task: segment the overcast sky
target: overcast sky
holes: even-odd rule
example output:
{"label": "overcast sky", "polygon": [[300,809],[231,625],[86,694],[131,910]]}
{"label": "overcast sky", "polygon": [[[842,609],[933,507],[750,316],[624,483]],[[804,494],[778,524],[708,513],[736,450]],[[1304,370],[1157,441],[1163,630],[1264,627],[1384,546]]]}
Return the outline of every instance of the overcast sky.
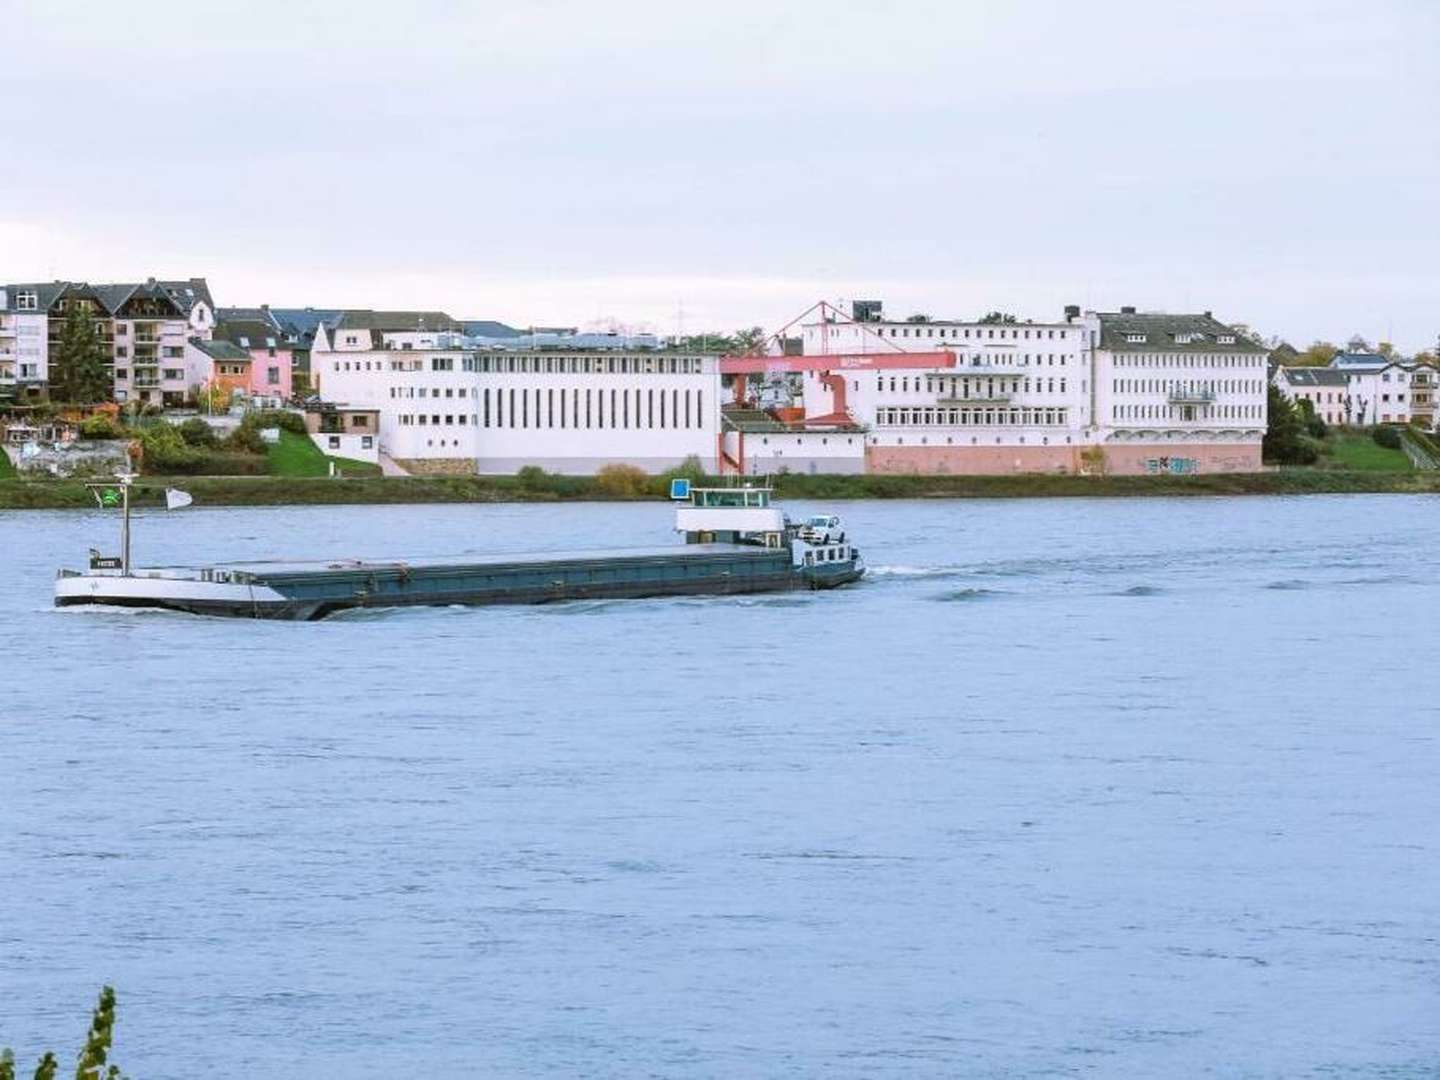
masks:
{"label": "overcast sky", "polygon": [[830,3],[412,3],[37,3],[0,0],[6,133],[0,184],[0,281],[208,276],[220,304],[441,308],[459,317],[583,325],[602,318],[666,332],[759,323],[772,330],[818,298],[884,297],[889,312],[971,318],[995,307],[1051,319],[1066,305],[1202,310],[1304,343],[1358,333],[1412,350],[1433,345],[1440,323],[1440,9],[1437,0],[1144,2]]}

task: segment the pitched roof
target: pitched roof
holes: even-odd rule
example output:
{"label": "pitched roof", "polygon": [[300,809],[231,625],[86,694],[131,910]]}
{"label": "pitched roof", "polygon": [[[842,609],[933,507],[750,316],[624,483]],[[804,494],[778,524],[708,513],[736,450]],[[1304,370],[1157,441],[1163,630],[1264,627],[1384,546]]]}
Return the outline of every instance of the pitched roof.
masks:
{"label": "pitched roof", "polygon": [[287,333],[292,333],[297,337],[312,338],[317,328],[322,323],[331,326],[341,313],[341,309],[317,309],[310,307],[294,309],[271,307],[270,313]]}
{"label": "pitched roof", "polygon": [[425,331],[444,331],[463,332],[464,326],[444,312],[434,311],[378,311],[370,309],[348,309],[339,312],[336,321],[326,323],[332,329],[365,330],[388,332]]}
{"label": "pitched roof", "polygon": [[226,307],[216,309],[215,313],[217,324],[236,321],[254,321],[270,323],[273,331],[280,331],[281,327],[268,308],[263,306],[258,308],[240,307]]}
{"label": "pitched roof", "polygon": [[1329,368],[1308,366],[1280,367],[1279,374],[1291,386],[1345,386],[1348,378],[1344,372]]}
{"label": "pitched roof", "polygon": [[275,347],[283,344],[281,331],[269,319],[242,319],[236,318],[218,322],[214,330],[214,337],[231,342],[244,349],[253,348]]}
{"label": "pitched roof", "polygon": [[202,277],[179,281],[162,281],[158,282],[178,305],[187,316],[197,301],[203,301],[213,312],[215,305],[206,279]]}
{"label": "pitched roof", "polygon": [[[21,310],[43,312],[48,311],[55,301],[66,289],[70,283],[59,281],[40,283],[18,283],[4,286],[6,297],[6,310],[11,311]],[[22,292],[35,292],[38,305],[34,308],[18,309],[17,304],[17,295]]]}
{"label": "pitched roof", "polygon": [[466,336],[473,336],[499,338],[510,338],[523,336],[524,332],[501,322],[490,320],[461,320]]}
{"label": "pitched roof", "polygon": [[210,341],[195,337],[189,339],[191,345],[213,360],[240,361],[249,362],[251,358],[249,353],[232,343],[222,339]]}
{"label": "pitched roof", "polygon": [[1347,352],[1339,352],[1331,359],[1330,366],[1340,368],[1352,368],[1369,367],[1377,370],[1394,362],[1392,358],[1387,358],[1382,354],[1370,352]]}
{"label": "pitched roof", "polygon": [[[1100,348],[1116,351],[1136,351],[1264,353],[1264,348],[1245,337],[1232,327],[1218,321],[1210,313],[1192,314],[1179,314],[1124,311],[1112,313],[1097,313],[1101,327]],[[1221,343],[1221,337],[1230,337],[1232,341]],[[1131,341],[1133,336],[1144,340]]]}

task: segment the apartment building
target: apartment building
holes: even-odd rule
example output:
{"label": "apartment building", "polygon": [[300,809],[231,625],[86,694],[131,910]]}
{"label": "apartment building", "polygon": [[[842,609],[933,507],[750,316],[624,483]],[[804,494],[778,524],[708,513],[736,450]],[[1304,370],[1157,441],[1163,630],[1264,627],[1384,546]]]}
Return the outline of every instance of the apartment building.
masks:
{"label": "apartment building", "polygon": [[90,314],[103,350],[115,401],[160,405],[181,404],[192,390],[197,359],[187,347],[192,336],[207,340],[213,328],[213,302],[204,278],[161,282],[152,278],[143,283],[93,285],[81,282],[23,283],[2,287],[4,316],[0,321],[0,381],[4,381],[5,355],[9,351],[15,398],[35,401],[45,396],[64,320],[69,312],[77,308]]}
{"label": "apartment building", "polygon": [[292,336],[288,334],[268,308],[220,308],[214,334],[214,340],[227,342],[246,353],[250,359],[247,379],[242,391],[251,398],[287,400],[292,396],[294,363]]}
{"label": "apartment building", "polygon": [[1285,366],[1276,368],[1271,381],[1291,401],[1308,401],[1322,419],[1331,424],[1359,426],[1418,423],[1429,429],[1435,427],[1437,386],[1440,382],[1440,371],[1430,363],[1400,360],[1371,350],[1361,338],[1352,338],[1346,349],[1335,356],[1326,368]]}
{"label": "apartment building", "polygon": [[1350,398],[1346,373],[1326,367],[1277,367],[1271,379],[1283,395],[1294,403],[1307,402],[1316,416],[1328,424],[1344,425],[1349,423]]}
{"label": "apartment building", "polygon": [[1106,471],[1123,474],[1258,471],[1261,467],[1261,446],[1267,423],[1267,350],[1208,312],[1197,314],[1140,312],[1125,306],[1115,313],[1087,312],[1083,318],[1092,355],[1093,426],[1089,439],[1103,448]]}

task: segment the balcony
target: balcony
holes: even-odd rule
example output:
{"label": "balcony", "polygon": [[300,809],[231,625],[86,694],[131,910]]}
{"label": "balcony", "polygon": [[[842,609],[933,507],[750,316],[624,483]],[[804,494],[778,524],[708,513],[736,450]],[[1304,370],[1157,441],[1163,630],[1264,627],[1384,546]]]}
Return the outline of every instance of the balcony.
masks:
{"label": "balcony", "polygon": [[992,375],[1015,376],[1029,374],[1035,369],[1023,363],[1017,358],[997,358],[992,361],[963,361],[958,358],[954,369],[945,369],[946,376]]}
{"label": "balcony", "polygon": [[161,384],[159,378],[149,377],[141,377],[137,376],[134,380],[133,384],[136,389],[152,389],[159,388]]}
{"label": "balcony", "polygon": [[1215,392],[1210,390],[1192,389],[1178,389],[1170,391],[1168,400],[1172,405],[1209,405],[1214,403],[1216,399]]}
{"label": "balcony", "polygon": [[1010,394],[998,394],[991,397],[962,396],[946,397],[937,397],[936,404],[943,407],[979,407],[1008,405],[1012,400]]}

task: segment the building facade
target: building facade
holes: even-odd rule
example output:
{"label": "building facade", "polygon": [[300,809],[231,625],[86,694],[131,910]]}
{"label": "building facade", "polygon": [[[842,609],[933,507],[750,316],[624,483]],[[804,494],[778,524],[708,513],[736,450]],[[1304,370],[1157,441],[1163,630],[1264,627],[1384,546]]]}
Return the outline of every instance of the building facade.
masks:
{"label": "building facade", "polygon": [[1129,307],[1114,313],[1085,313],[1091,352],[1094,424],[1088,438],[1103,449],[1105,471],[1119,474],[1249,472],[1261,470],[1261,445],[1267,424],[1267,350],[1207,312],[1200,314],[1140,313]]}
{"label": "building facade", "polygon": [[289,400],[293,392],[293,358],[292,345],[277,320],[264,308],[251,309],[227,308],[220,311],[214,332],[214,340],[223,340],[246,352],[250,358],[248,381],[242,392],[249,398]]}
{"label": "building facade", "polygon": [[70,311],[80,309],[92,318],[116,402],[161,405],[181,405],[191,392],[195,360],[186,347],[192,337],[208,338],[213,328],[213,302],[204,278],[160,282],[153,278],[141,283],[95,285],[64,281],[10,285],[0,290],[5,296],[3,327],[13,332],[9,340],[0,328],[0,355],[11,339],[16,399],[37,400],[47,395],[62,325]]}
{"label": "building facade", "polygon": [[1370,350],[1362,339],[1352,339],[1346,350],[1337,354],[1327,367],[1285,366],[1276,368],[1272,380],[1284,396],[1295,402],[1308,401],[1319,417],[1328,423],[1351,426],[1369,426],[1377,424],[1418,424],[1430,430],[1435,427],[1437,386],[1440,382],[1440,370],[1425,362],[1405,361]]}
{"label": "building facade", "polygon": [[[802,328],[805,355],[837,355],[837,368],[804,372],[805,417],[832,422],[846,417],[865,434],[865,471],[876,472],[993,474],[1103,471],[1121,473],[1252,471],[1260,469],[1260,444],[1265,430],[1266,354],[1261,347],[1209,315],[1140,313],[1129,307],[1113,313],[1068,311],[1059,322],[884,321],[872,306],[852,322],[819,322]],[[936,357],[940,362],[904,367],[905,352]]]}
{"label": "building facade", "polygon": [[708,472],[717,470],[719,376],[714,357],[663,352],[470,348],[459,326],[439,328],[444,313],[343,313],[334,326],[318,329],[311,351],[312,378],[318,379],[328,404],[348,410],[373,410],[379,414],[378,450],[411,472],[509,474],[529,465],[564,474],[589,475],[608,464],[630,464],[653,473],[678,466],[693,455]]}
{"label": "building facade", "polygon": [[1283,396],[1294,403],[1307,402],[1314,414],[1326,423],[1339,426],[1349,424],[1350,401],[1346,373],[1327,368],[1301,366],[1297,367],[1280,367],[1275,370],[1272,380]]}

